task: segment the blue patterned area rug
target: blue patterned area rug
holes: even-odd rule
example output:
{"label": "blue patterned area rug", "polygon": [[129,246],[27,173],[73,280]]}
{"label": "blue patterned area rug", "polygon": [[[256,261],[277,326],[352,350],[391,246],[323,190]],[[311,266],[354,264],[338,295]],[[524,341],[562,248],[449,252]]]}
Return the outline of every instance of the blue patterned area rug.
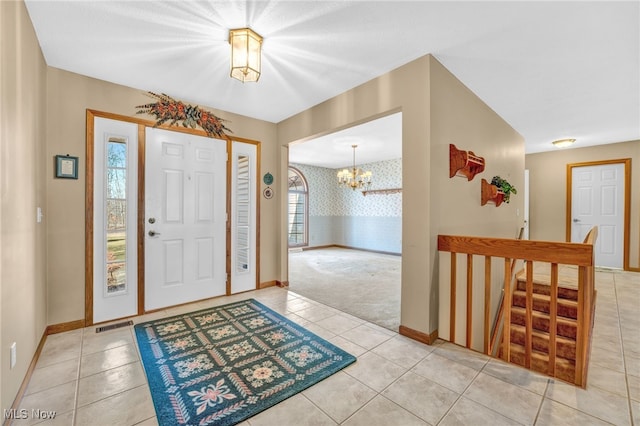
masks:
{"label": "blue patterned area rug", "polygon": [[135,331],[158,419],[159,425],[230,425],[238,423],[280,402],[322,380],[354,362],[356,358],[254,300],[247,300],[136,325]]}

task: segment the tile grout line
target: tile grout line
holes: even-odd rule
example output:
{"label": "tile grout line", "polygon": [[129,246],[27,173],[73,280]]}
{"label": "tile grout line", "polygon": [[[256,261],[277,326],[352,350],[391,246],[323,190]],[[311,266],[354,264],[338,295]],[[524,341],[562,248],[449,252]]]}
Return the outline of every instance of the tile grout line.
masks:
{"label": "tile grout line", "polygon": [[79,395],[79,388],[81,371],[83,348],[84,340],[84,336],[86,328],[82,328],[82,332],[80,342],[80,349],[79,354],[78,365],[76,374],[77,376],[75,393],[74,398],[74,407],[72,417],[72,425],[76,426],[77,420],[78,401]]}
{"label": "tile grout line", "polygon": [[[465,388],[461,391],[456,399],[438,421],[437,420],[436,426],[440,424],[446,417],[450,413],[453,408],[464,395],[464,394],[469,388],[488,364],[488,360],[482,368],[476,371],[476,373]],[[452,360],[450,361],[457,362]],[[457,391],[453,391],[457,393]],[[479,404],[483,406],[483,404]],[[460,364],[463,365],[465,364]],[[488,408],[490,407],[485,407]]]}
{"label": "tile grout line", "polygon": [[614,273],[612,274],[613,282],[613,290],[615,295],[618,327],[618,333],[619,335],[622,353],[622,357],[625,379],[625,383],[627,394],[627,403],[629,414],[630,424],[634,425],[633,411],[632,406],[631,400],[631,396],[629,384],[628,373],[625,350],[624,349],[625,344],[624,339],[622,335],[622,330],[620,314],[620,301],[618,297],[617,285],[616,278],[616,274]]}
{"label": "tile grout line", "polygon": [[546,399],[546,395],[550,385],[550,383],[552,379],[548,378],[547,379],[544,392],[543,391],[542,396],[538,409],[534,418],[533,425],[536,425],[540,416],[541,411],[544,403]]}

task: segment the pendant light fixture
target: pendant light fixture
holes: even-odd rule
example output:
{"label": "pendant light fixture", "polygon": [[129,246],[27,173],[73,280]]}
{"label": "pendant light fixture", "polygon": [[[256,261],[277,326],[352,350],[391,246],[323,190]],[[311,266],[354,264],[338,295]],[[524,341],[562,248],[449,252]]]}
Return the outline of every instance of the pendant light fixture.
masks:
{"label": "pendant light fixture", "polygon": [[229,35],[229,42],[231,46],[231,67],[230,76],[243,82],[257,82],[261,73],[261,47],[263,39],[262,37],[249,28],[231,29]]}
{"label": "pendant light fixture", "polygon": [[364,171],[361,169],[356,167],[355,156],[355,150],[358,145],[352,145],[353,151],[353,166],[351,170],[347,169],[344,169],[338,172],[337,176],[338,180],[338,185],[342,187],[351,188],[352,190],[359,189],[365,190],[371,185],[372,177],[371,171]]}

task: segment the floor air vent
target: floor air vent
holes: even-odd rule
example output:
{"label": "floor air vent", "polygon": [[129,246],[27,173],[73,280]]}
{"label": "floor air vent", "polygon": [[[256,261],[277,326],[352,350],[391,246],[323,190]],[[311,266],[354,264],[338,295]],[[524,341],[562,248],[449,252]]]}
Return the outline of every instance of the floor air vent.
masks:
{"label": "floor air vent", "polygon": [[133,321],[129,320],[130,321],[126,321],[96,328],[96,333],[98,333],[114,329],[128,326],[133,325]]}

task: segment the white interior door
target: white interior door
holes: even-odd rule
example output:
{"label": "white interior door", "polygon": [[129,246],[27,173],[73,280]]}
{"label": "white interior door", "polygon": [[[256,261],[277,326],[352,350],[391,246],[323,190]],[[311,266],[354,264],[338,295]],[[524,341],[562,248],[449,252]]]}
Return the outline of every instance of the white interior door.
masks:
{"label": "white interior door", "polygon": [[220,140],[147,127],[146,136],[145,192],[145,309],[150,310],[226,294],[226,157],[226,142]]}
{"label": "white interior door", "polygon": [[137,124],[96,117],[94,121],[94,150],[93,257],[93,321],[97,323],[130,316],[137,315],[138,288],[137,283],[137,194],[138,128]]}
{"label": "white interior door", "polygon": [[232,142],[232,168],[231,201],[232,205],[231,220],[232,239],[231,244],[231,294],[256,289],[257,285],[256,245],[257,228],[256,224],[257,218],[256,194],[257,160],[257,145],[238,142]]}
{"label": "white interior door", "polygon": [[624,220],[624,163],[576,167],[572,167],[572,193],[571,242],[582,242],[590,229],[594,226],[598,226],[598,237],[596,241],[596,265],[613,268],[623,268]]}

